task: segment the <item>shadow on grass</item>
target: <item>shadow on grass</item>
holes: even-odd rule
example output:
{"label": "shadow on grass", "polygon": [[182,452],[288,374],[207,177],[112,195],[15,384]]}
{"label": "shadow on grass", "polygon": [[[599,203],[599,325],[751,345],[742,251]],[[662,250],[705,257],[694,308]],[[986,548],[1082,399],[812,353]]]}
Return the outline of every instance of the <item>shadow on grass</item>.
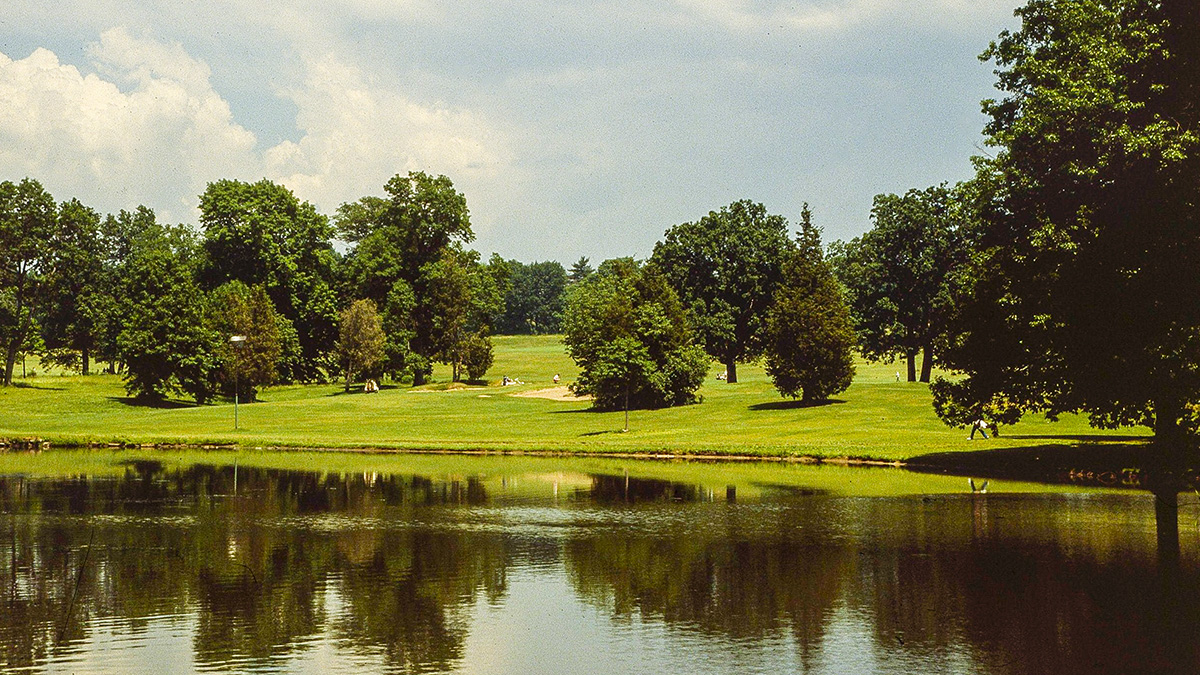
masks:
{"label": "shadow on grass", "polygon": [[608,434],[618,434],[625,433],[623,430],[618,429],[614,430],[604,430],[600,431],[588,432],[580,434],[580,437],[587,437],[598,436]]}
{"label": "shadow on grass", "polygon": [[[1044,444],[1025,447],[934,453],[914,457],[906,462],[906,468],[917,472],[1024,481],[1099,487],[1145,488],[1150,481],[1166,473],[1177,475],[1195,471],[1200,465],[1200,457],[1192,457],[1164,472],[1160,457],[1146,437],[1130,437],[1143,443],[1080,443],[1073,445]],[[1107,440],[1121,437],[1103,436]]]}
{"label": "shadow on grass", "polygon": [[769,402],[759,403],[748,406],[750,410],[756,411],[779,410],[786,410],[821,407],[837,404],[844,404],[846,401],[838,399],[828,399],[819,401],[807,402],[797,399],[789,399]]}
{"label": "shadow on grass", "polygon": [[1095,444],[1128,442],[1149,441],[1151,437],[1143,435],[1118,435],[1096,434],[1008,434],[1004,438],[1020,440],[1065,440],[1083,444]]}
{"label": "shadow on grass", "polygon": [[47,391],[64,391],[66,388],[60,387],[41,386],[27,382],[17,382],[15,381],[10,385],[15,388],[40,390]]}
{"label": "shadow on grass", "polygon": [[192,402],[179,401],[175,400],[163,400],[141,399],[130,397],[107,397],[109,400],[117,402],[130,407],[135,407],[157,409],[178,409],[200,407]]}

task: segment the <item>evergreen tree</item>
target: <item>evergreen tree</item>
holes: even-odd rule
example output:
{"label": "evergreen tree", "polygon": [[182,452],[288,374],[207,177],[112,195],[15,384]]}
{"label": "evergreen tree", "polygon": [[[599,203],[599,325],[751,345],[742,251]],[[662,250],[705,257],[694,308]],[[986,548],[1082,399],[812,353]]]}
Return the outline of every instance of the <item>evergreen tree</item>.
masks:
{"label": "evergreen tree", "polygon": [[585,280],[593,274],[594,270],[590,264],[588,257],[583,256],[573,264],[568,273],[568,281],[572,284],[580,282]]}
{"label": "evergreen tree", "polygon": [[853,355],[854,339],[849,310],[829,263],[825,260],[820,240],[820,231],[811,221],[811,215],[806,204],[802,213],[796,248],[784,265],[784,276],[767,319],[766,371],[782,395],[801,398],[806,405],[823,400],[848,388],[854,375]]}

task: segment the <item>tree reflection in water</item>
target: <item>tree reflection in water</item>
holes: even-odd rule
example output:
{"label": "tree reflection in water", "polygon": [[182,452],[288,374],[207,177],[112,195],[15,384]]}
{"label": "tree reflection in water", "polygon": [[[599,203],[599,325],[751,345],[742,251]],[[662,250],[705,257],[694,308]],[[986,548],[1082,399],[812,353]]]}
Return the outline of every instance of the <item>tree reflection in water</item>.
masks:
{"label": "tree reflection in water", "polygon": [[[155,617],[194,617],[191,646],[197,668],[261,667],[296,655],[318,640],[333,641],[340,650],[379,660],[378,671],[450,671],[464,663],[482,605],[503,612],[516,568],[562,582],[570,595],[600,610],[596,620],[634,630],[641,624],[659,625],[678,635],[698,635],[733,654],[771,640],[786,639],[794,651],[778,668],[812,672],[932,670],[982,672],[1195,672],[1200,666],[1200,587],[1194,532],[1183,537],[1182,549],[1158,559],[1151,498],[1140,495],[970,495],[868,499],[797,493],[756,503],[730,503],[727,489],[596,475],[569,500],[508,509],[491,499],[489,483],[479,479],[441,480],[410,476],[340,475],[253,469],[233,467],[171,469],[139,462],[118,479],[0,479],[0,670],[35,668],[83,649],[96,619],[116,620],[130,634],[144,633]],[[660,653],[645,669],[673,670],[681,664]],[[510,648],[537,657],[538,635]]]}

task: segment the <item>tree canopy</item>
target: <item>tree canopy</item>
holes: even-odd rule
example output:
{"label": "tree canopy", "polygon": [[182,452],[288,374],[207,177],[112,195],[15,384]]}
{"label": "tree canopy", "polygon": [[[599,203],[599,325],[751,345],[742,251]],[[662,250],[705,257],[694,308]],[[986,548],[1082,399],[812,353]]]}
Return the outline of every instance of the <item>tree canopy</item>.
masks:
{"label": "tree canopy", "polygon": [[702,348],[697,345],[683,307],[674,291],[656,268],[627,258],[606,261],[593,276],[573,286],[569,293],[563,320],[564,341],[571,357],[580,367],[580,374],[573,387],[576,394],[593,396],[595,408],[613,411],[628,406],[634,408],[654,408],[698,402],[696,393],[708,369],[708,360]]}
{"label": "tree canopy", "polygon": [[553,261],[536,262],[525,264],[511,259],[508,264],[508,281],[503,313],[499,320],[499,332],[506,334],[540,334],[555,333],[559,331],[568,277],[567,272],[560,263]]}
{"label": "tree canopy", "polygon": [[1177,445],[1186,433],[1196,433],[1200,396],[1200,246],[1200,107],[1197,97],[1200,69],[1195,31],[1200,22],[1200,7],[1187,0],[1094,0],[1087,2],[1034,0],[1018,11],[1022,28],[1001,34],[982,57],[995,62],[1002,99],[985,102],[988,143],[998,150],[994,158],[980,160],[979,182],[988,188],[975,258],[947,365],[967,376],[959,388],[941,387],[942,396],[960,395],[959,407],[999,401],[1026,411],[1085,412],[1096,426],[1148,425],[1160,440]]}
{"label": "tree canopy", "polygon": [[925,351],[919,381],[929,382],[937,348],[945,333],[953,308],[953,292],[959,269],[967,260],[964,233],[967,210],[963,204],[962,187],[951,189],[943,185],[921,190],[911,189],[905,195],[882,194],[875,197],[871,215],[874,224],[871,230],[845,244],[835,246],[835,264],[840,279],[850,293],[859,345],[863,355],[872,360],[892,360],[898,355],[906,359],[908,381],[917,381],[916,354]]}
{"label": "tree canopy", "polygon": [[388,332],[386,368],[391,372],[410,371],[416,384],[424,382],[433,360],[446,352],[447,328],[457,326],[439,313],[456,309],[444,303],[463,298],[448,285],[460,260],[450,247],[474,240],[465,198],[445,175],[431,176],[423,172],[411,172],[406,176],[396,175],[384,186],[386,197],[368,197],[340,206],[335,221],[340,236],[353,246],[345,261],[345,281],[352,297],[371,299],[383,310],[382,320]]}
{"label": "tree canopy", "polygon": [[302,202],[287,188],[266,180],[253,183],[231,180],[221,180],[208,184],[200,203],[205,258],[199,274],[202,285],[210,290],[230,281],[239,281],[249,286],[262,285],[271,297],[278,312],[293,324],[301,353],[293,372],[280,373],[284,380],[319,380],[324,355],[332,348],[336,336],[337,304],[333,273],[335,260],[331,240],[334,231],[328,220],[307,202]]}
{"label": "tree canopy", "polygon": [[58,254],[52,245],[58,225],[58,213],[53,197],[35,180],[27,178],[18,183],[0,182],[0,337],[4,350],[3,384],[11,385],[16,356],[26,349],[32,337],[36,311],[44,298],[42,291],[45,276],[52,270]]}
{"label": "tree canopy", "polygon": [[708,214],[699,220],[674,226],[666,232],[664,239],[655,246],[651,261],[667,278],[691,313],[707,353],[725,363],[728,383],[737,382],[736,364],[754,358],[762,353],[767,312],[772,302],[775,290],[782,277],[783,262],[793,245],[788,236],[788,222],[781,216],[768,214],[763,204],[742,200]]}

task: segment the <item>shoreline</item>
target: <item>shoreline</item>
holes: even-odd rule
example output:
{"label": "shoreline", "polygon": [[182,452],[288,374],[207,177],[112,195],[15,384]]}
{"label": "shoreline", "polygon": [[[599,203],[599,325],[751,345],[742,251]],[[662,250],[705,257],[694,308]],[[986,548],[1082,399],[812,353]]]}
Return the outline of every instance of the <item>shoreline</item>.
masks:
{"label": "shoreline", "polygon": [[[29,452],[37,453],[61,450],[245,452],[306,453],[378,455],[608,459],[626,459],[653,462],[678,462],[746,464],[751,463],[899,469],[912,472],[1109,488],[1145,489],[1162,470],[1146,468],[1154,465],[1154,455],[1145,453],[1145,444],[1128,444],[1080,446],[1047,446],[935,452],[903,460],[844,455],[822,456],[812,454],[689,452],[654,450],[639,451],[519,449],[495,448],[425,448],[409,447],[246,445],[233,443],[127,442],[86,442],[54,441],[36,438],[0,439],[0,454]],[[1200,489],[1200,457],[1194,457],[1189,463],[1169,473],[1183,484]]]}

